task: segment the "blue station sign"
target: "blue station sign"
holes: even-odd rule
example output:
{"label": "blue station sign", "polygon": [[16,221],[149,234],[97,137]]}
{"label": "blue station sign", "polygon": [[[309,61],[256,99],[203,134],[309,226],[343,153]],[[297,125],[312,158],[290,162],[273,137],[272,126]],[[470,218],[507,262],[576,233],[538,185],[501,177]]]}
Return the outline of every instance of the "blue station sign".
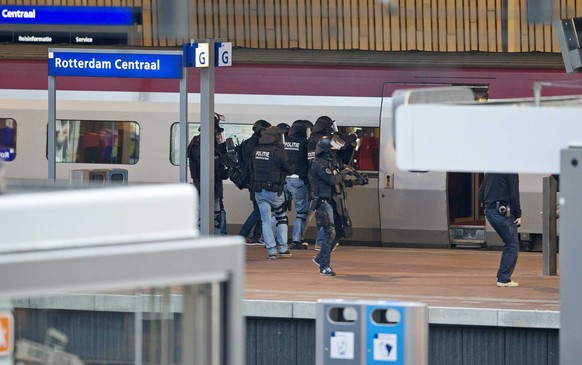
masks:
{"label": "blue station sign", "polygon": [[48,60],[48,76],[73,76],[96,77],[141,78],[157,78],[180,79],[182,75],[182,53],[165,53],[159,52],[141,53],[137,51],[125,52],[101,52],[97,53],[87,52],[49,51]]}
{"label": "blue station sign", "polygon": [[48,24],[59,25],[82,25],[105,26],[132,26],[136,20],[136,8],[128,7],[110,7],[88,6],[14,6],[0,5],[0,24],[33,24],[44,25]]}

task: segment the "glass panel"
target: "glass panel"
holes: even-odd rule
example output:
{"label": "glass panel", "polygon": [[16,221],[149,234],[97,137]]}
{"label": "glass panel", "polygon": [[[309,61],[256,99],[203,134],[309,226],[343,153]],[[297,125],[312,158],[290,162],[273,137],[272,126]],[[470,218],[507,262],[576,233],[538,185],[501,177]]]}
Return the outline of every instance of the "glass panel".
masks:
{"label": "glass panel", "polygon": [[379,169],[379,160],[380,128],[374,127],[345,127],[339,126],[338,130],[343,133],[349,134],[354,133],[358,130],[362,130],[364,134],[358,141],[358,143],[352,159],[352,166],[358,170],[363,171],[377,172]]}
{"label": "glass panel", "polygon": [[129,164],[135,164],[139,159],[140,129],[139,124],[129,121],[96,121],[74,120],[57,120],[55,125],[56,131],[56,162],[73,163]]}
{"label": "glass panel", "polygon": [[[232,138],[235,145],[239,144],[244,140],[248,138],[253,134],[252,125],[236,124],[221,124],[221,126],[224,130],[224,135],[225,139]],[[179,143],[180,127],[179,123],[174,123],[171,127],[170,159],[173,165],[179,165]],[[200,133],[199,128],[200,124],[198,123],[188,122],[188,142],[196,135]]]}
{"label": "glass panel", "polygon": [[11,161],[15,159],[16,153],[16,148],[17,124],[15,120],[11,118],[0,118],[0,161]]}
{"label": "glass panel", "polygon": [[[184,292],[194,292],[194,299],[199,303],[203,300],[213,308],[220,299],[220,282],[205,284],[211,290],[197,291],[200,285],[168,286],[118,291],[102,291],[98,293],[68,294],[22,299],[11,301],[0,301],[0,326],[12,350],[15,364],[67,364],[72,365],[95,364],[182,364],[182,353]],[[223,319],[218,313],[216,318],[210,319],[204,324],[221,328]],[[211,329],[204,329],[210,334]]]}

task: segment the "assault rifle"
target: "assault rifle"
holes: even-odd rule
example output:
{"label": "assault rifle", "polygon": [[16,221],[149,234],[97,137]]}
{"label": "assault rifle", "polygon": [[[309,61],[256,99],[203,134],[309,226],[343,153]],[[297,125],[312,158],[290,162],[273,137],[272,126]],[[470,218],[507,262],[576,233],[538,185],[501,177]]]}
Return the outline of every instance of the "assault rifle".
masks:
{"label": "assault rifle", "polygon": [[248,173],[246,173],[240,165],[239,150],[240,152],[240,145],[235,145],[233,138],[230,137],[226,139],[225,146],[226,153],[218,152],[218,156],[221,161],[228,169],[228,176],[231,181],[241,190],[247,187],[249,178],[248,177]]}
{"label": "assault rifle", "polygon": [[369,180],[368,175],[357,170],[352,166],[351,165],[347,167],[350,169],[350,173],[355,179],[355,185],[361,185],[361,186],[369,184]]}

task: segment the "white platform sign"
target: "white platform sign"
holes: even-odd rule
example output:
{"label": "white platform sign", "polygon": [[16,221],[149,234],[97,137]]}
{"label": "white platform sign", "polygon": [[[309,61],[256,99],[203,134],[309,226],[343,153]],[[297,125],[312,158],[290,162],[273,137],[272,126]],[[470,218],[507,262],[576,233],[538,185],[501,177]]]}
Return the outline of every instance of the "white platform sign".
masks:
{"label": "white platform sign", "polygon": [[199,68],[202,67],[208,67],[208,57],[209,47],[208,43],[199,43],[196,48],[195,51],[195,67]]}
{"label": "white platform sign", "polygon": [[224,42],[220,43],[217,43],[216,64],[219,67],[228,66],[232,66],[232,43],[228,42]]}

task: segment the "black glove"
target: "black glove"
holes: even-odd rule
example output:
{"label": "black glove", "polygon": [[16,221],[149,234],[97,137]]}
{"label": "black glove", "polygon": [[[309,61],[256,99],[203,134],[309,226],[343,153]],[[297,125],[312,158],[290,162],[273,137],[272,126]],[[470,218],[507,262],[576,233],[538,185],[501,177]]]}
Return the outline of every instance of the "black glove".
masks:
{"label": "black glove", "polygon": [[355,131],[355,136],[356,134],[357,138],[361,138],[366,135],[365,131],[361,129]]}
{"label": "black glove", "polygon": [[345,167],[341,172],[341,173],[344,177],[349,175],[353,175],[353,171],[349,167]]}

